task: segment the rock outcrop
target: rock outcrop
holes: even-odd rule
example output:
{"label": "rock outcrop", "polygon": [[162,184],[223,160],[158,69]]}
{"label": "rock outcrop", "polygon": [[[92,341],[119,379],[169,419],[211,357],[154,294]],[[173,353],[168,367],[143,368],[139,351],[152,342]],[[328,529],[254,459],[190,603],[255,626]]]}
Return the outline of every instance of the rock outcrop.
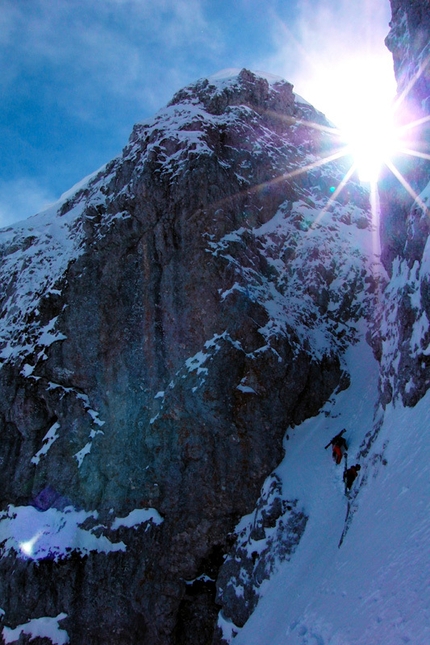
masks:
{"label": "rock outcrop", "polygon": [[391,0],[392,19],[386,43],[393,55],[398,88],[396,111],[398,125],[402,127],[402,137],[406,151],[401,151],[393,160],[397,176],[387,169],[379,187],[381,199],[381,230],[382,260],[391,277],[381,302],[374,339],[375,353],[381,361],[381,401],[383,406],[393,399],[400,398],[405,405],[414,406],[430,387],[429,331],[430,309],[430,269],[429,226],[430,173],[430,6],[427,0]]}
{"label": "rock outcrop", "polygon": [[[372,310],[379,277],[371,256],[372,236],[367,194],[353,178],[339,191],[349,165],[336,157],[339,142],[322,114],[293,94],[291,83],[243,71],[234,75],[203,80],[181,91],[150,121],[136,125],[122,155],[73,190],[50,210],[1,233],[0,474],[1,518],[0,603],[4,630],[19,629],[29,621],[47,617],[76,645],[118,644],[186,645],[212,643],[219,606],[229,601],[225,576],[234,577],[234,557],[248,558],[245,548],[232,532],[239,518],[254,510],[263,482],[281,459],[285,429],[315,414],[334,391],[349,386],[342,356],[356,337],[358,321]],[[288,557],[307,518],[293,499],[287,508],[274,508],[253,531],[286,526],[291,539],[284,539],[282,557]],[[251,589],[249,608],[231,606],[225,614],[244,620],[255,600]],[[266,565],[255,573],[260,580],[269,570],[274,546],[267,542]],[[222,564],[217,596],[214,584]],[[246,566],[253,571],[252,552]]]}
{"label": "rock outcrop", "polygon": [[[430,172],[430,161],[425,157],[429,154],[430,136],[430,126],[427,118],[430,112],[429,49],[430,13],[428,2],[420,0],[405,2],[398,0],[393,0],[391,4],[392,10],[392,19],[386,45],[393,55],[394,68],[398,85],[398,90],[395,111],[396,122],[403,130],[401,138],[405,148],[416,152],[415,157],[409,154],[399,153],[394,160],[394,164],[411,189],[409,192],[388,169],[380,185],[383,215],[381,222],[382,259],[389,272],[394,257],[405,255],[409,260],[420,259],[424,247],[423,242],[428,233],[426,218],[412,217],[411,210],[416,197],[428,184]],[[411,219],[417,220],[414,224]]]}

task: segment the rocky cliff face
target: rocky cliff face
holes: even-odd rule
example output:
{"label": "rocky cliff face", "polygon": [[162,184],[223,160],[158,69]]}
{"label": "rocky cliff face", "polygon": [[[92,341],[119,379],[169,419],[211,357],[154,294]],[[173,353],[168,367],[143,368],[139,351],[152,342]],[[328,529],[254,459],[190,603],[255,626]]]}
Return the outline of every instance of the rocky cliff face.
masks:
{"label": "rocky cliff face", "polygon": [[381,359],[381,392],[383,405],[399,396],[405,405],[414,406],[430,386],[429,342],[430,296],[429,258],[430,138],[430,6],[428,1],[417,0],[411,1],[391,0],[392,13],[391,30],[385,42],[392,52],[398,85],[396,118],[403,131],[404,148],[393,161],[397,176],[387,169],[380,186],[382,259],[391,277],[380,308],[375,339],[376,354]]}
{"label": "rocky cliff face", "polygon": [[425,221],[419,222],[413,227],[409,214],[415,198],[427,185],[430,172],[430,164],[426,156],[429,150],[430,130],[427,119],[430,110],[429,55],[430,8],[428,2],[420,0],[409,2],[394,0],[391,2],[392,12],[392,19],[386,45],[393,55],[394,66],[398,87],[395,116],[398,126],[403,127],[402,140],[405,148],[417,152],[414,156],[400,152],[394,160],[396,167],[404,178],[412,191],[408,191],[388,170],[380,187],[384,216],[381,223],[381,237],[383,244],[383,260],[389,271],[393,258],[406,252],[409,259],[419,259],[423,250],[423,239],[428,232]]}
{"label": "rocky cliff face", "polygon": [[[288,558],[306,525],[306,514],[295,499],[281,502],[276,482],[262,493],[261,508],[269,506],[239,537],[232,533],[240,517],[254,510],[263,482],[282,457],[285,429],[315,414],[334,391],[349,386],[342,358],[346,348],[356,340],[358,321],[372,311],[379,278],[371,253],[372,237],[367,194],[352,178],[338,191],[349,166],[337,158],[338,142],[322,115],[293,93],[291,84],[242,70],[239,74],[203,80],[183,90],[150,121],[136,125],[122,155],[73,190],[48,211],[0,233],[1,284],[0,517],[1,570],[0,593],[4,636],[31,630],[26,621],[45,620],[58,642],[163,645],[212,643],[221,637],[214,627],[220,606],[231,619],[244,622],[256,601],[250,586],[247,606],[238,605],[229,592],[229,581],[238,575],[237,560],[254,570],[253,554],[246,551],[246,535],[273,529],[285,537],[280,549],[269,540],[258,580],[269,574],[274,547]],[[214,585],[223,564],[216,598]]]}

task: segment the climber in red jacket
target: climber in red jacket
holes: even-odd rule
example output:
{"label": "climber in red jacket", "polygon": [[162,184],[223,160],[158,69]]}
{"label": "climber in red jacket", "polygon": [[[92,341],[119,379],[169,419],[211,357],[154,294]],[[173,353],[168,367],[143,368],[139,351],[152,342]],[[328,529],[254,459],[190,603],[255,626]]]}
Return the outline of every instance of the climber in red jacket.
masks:
{"label": "climber in red jacket", "polygon": [[334,460],[336,464],[340,464],[343,454],[348,449],[346,441],[342,435],[347,429],[343,429],[342,431],[332,438],[330,442],[325,446],[325,449],[332,445],[332,455]]}

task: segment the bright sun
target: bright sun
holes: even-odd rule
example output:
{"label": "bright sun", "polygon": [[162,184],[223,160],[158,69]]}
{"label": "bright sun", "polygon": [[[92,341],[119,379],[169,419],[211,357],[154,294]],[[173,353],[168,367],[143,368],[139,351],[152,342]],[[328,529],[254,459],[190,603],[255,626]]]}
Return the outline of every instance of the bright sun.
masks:
{"label": "bright sun", "polygon": [[[302,42],[298,44],[303,55],[301,65],[297,66],[296,78],[291,77],[296,91],[326,116],[329,125],[322,125],[319,117],[315,123],[308,122],[308,126],[329,135],[331,143],[320,156],[305,166],[285,174],[276,179],[283,180],[342,159],[346,159],[344,177],[330,186],[326,203],[319,214],[318,222],[333,205],[352,177],[358,177],[369,189],[369,199],[373,223],[375,249],[377,249],[380,210],[378,185],[383,169],[395,178],[430,218],[430,210],[401,171],[406,158],[418,158],[430,161],[430,155],[420,134],[423,125],[430,132],[430,115],[425,115],[420,107],[410,102],[410,92],[423,73],[427,74],[430,55],[424,58],[398,95],[392,57],[388,49],[380,46],[382,38],[376,37],[371,15],[367,14],[370,20],[363,32],[358,24],[345,30],[333,29],[331,23],[327,24],[327,16],[332,20],[334,14],[328,11],[327,15],[315,14],[315,21],[305,21],[302,26]],[[286,26],[284,32],[290,42],[295,42]],[[317,33],[329,34],[333,38],[318,39]],[[325,28],[318,31],[321,21]],[[337,16],[343,17],[342,10]]]}
{"label": "bright sun", "polygon": [[[365,61],[359,59],[342,61],[337,66],[331,65],[332,83],[327,83],[327,76],[315,77],[309,87],[309,97],[314,105],[319,105],[331,122],[330,128],[314,123],[309,125],[334,135],[339,146],[331,153],[301,169],[300,173],[318,166],[322,166],[342,157],[347,157],[353,161],[339,184],[330,188],[331,194],[326,205],[320,214],[321,218],[344,188],[356,171],[361,181],[370,184],[370,203],[373,221],[377,231],[379,218],[379,205],[378,181],[382,166],[386,167],[423,210],[430,216],[430,210],[402,173],[397,165],[397,158],[404,155],[430,160],[430,155],[423,147],[422,141],[417,140],[418,126],[430,127],[430,116],[424,116],[407,104],[408,93],[426,69],[430,58],[430,54],[421,64],[401,94],[394,101],[396,87],[392,70],[387,71],[384,59],[372,58]],[[402,125],[395,126],[395,120],[400,121]]]}
{"label": "bright sun", "polygon": [[399,135],[398,130],[394,125],[392,108],[383,113],[375,111],[369,114],[362,114],[355,123],[348,126],[342,131],[342,136],[355,162],[361,181],[373,183],[377,181],[380,172],[383,165],[389,163],[399,148]]}
{"label": "bright sun", "polygon": [[347,148],[347,152],[353,158],[361,180],[365,182],[376,182],[383,163],[390,160],[398,145],[393,116],[393,103],[396,87],[390,56],[388,50],[384,56],[376,57],[345,57],[330,66],[330,82],[328,82],[327,69],[321,68],[318,75],[308,79],[305,85],[303,96],[309,96],[310,101],[324,112],[341,134],[342,142]]}
{"label": "bright sun", "polygon": [[398,148],[398,136],[394,121],[393,103],[395,92],[395,85],[392,72],[388,77],[382,62],[369,60],[363,61],[349,62],[348,67],[352,65],[353,75],[342,75],[342,83],[343,95],[341,101],[342,114],[339,110],[337,125],[341,130],[344,141],[348,147],[356,165],[360,179],[365,182],[373,183],[377,181],[382,166],[389,161]]}

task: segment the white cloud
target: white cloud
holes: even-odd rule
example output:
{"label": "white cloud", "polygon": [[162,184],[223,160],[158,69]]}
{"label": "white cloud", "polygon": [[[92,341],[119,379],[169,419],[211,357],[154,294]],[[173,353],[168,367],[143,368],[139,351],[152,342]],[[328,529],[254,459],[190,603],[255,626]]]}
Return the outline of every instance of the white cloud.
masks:
{"label": "white cloud", "polygon": [[34,179],[26,178],[21,178],[9,181],[0,180],[0,227],[4,227],[18,221],[22,220],[43,210],[50,204],[56,201],[56,197],[45,187],[37,183]]}
{"label": "white cloud", "polygon": [[[32,0],[32,4],[22,3],[16,4],[15,0],[4,0],[4,16],[0,23],[5,23],[7,36],[0,38],[0,65],[9,72],[0,82],[4,87],[22,75],[37,73],[44,70],[46,75],[52,75],[52,85],[62,83],[59,100],[68,102],[68,109],[84,118],[91,112],[91,102],[102,96],[135,99],[144,97],[147,101],[146,88],[154,92],[154,86],[159,86],[164,76],[170,77],[170,68],[176,67],[176,74],[183,58],[194,48],[195,52],[204,51],[206,55],[215,55],[219,48],[220,34],[205,19],[201,0],[105,0],[101,2],[90,2],[82,0]],[[45,84],[51,80],[45,77]]]}

